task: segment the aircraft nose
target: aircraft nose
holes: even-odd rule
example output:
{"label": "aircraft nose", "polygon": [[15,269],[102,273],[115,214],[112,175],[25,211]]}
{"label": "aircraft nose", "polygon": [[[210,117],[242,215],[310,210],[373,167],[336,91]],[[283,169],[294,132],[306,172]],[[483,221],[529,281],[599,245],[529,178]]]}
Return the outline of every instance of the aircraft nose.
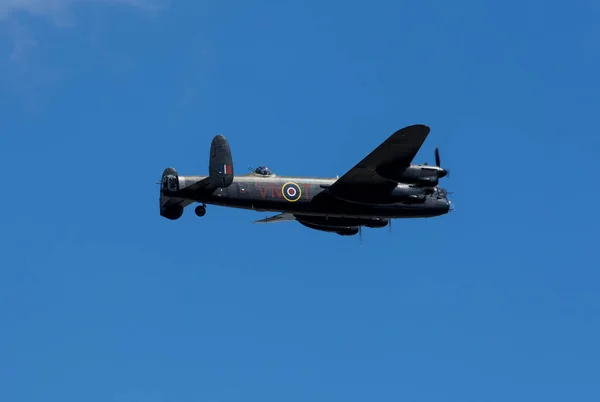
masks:
{"label": "aircraft nose", "polygon": [[438,175],[438,178],[442,178],[446,176],[447,174],[447,170],[442,168],[441,168]]}

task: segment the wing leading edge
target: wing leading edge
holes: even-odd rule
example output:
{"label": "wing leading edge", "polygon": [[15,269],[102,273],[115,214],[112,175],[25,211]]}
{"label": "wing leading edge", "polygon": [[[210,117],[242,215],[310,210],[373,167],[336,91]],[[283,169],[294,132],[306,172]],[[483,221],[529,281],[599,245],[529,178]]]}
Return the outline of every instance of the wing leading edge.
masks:
{"label": "wing leading edge", "polygon": [[352,192],[361,191],[360,187],[381,188],[382,190],[397,186],[396,182],[386,179],[377,173],[378,169],[384,168],[388,169],[393,168],[401,169],[409,166],[430,132],[430,128],[425,125],[419,124],[406,127],[399,130],[394,133],[351,169],[328,188],[334,194],[340,194],[351,195]]}

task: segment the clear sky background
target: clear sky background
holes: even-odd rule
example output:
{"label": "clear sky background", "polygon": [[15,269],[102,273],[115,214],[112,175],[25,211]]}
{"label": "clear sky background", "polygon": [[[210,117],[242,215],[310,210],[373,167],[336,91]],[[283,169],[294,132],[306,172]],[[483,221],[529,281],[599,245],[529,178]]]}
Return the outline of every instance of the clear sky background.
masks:
{"label": "clear sky background", "polygon": [[[0,167],[4,175],[0,203],[0,400],[4,402],[321,401],[600,401],[599,200],[598,178],[600,89],[600,7],[597,1],[348,1],[298,1],[0,0]],[[173,166],[182,174],[206,174],[211,137],[222,132],[230,141],[237,173],[264,163],[278,174],[332,176],[343,174],[395,130],[418,122],[430,125],[431,134],[414,161],[434,163],[433,150],[439,144],[443,166],[452,171],[443,181],[457,207],[451,214],[435,219],[394,221],[392,234],[387,228],[363,230],[363,240],[310,230],[294,222],[265,225],[249,224],[265,214],[209,206],[206,216],[198,219],[190,208],[178,222],[158,216],[158,181],[164,167]]]}

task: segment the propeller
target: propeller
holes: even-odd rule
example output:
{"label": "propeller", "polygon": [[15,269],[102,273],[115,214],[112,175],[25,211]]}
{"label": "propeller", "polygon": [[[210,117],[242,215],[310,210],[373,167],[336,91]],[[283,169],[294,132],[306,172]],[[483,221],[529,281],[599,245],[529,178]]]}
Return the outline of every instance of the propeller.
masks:
{"label": "propeller", "polygon": [[[441,167],[441,161],[438,147],[436,147],[435,150],[435,162],[437,167]],[[440,177],[448,176],[448,178],[450,173],[448,169],[443,169],[443,171]]]}

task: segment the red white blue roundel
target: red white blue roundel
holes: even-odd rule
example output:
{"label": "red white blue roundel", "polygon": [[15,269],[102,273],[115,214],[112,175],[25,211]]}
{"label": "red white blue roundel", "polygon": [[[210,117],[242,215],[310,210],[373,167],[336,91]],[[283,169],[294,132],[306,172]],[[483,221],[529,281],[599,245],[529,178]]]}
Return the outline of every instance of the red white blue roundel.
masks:
{"label": "red white blue roundel", "polygon": [[282,194],[285,199],[290,202],[294,202],[300,199],[301,195],[301,191],[300,186],[299,187],[296,183],[290,182],[286,182],[282,187]]}

